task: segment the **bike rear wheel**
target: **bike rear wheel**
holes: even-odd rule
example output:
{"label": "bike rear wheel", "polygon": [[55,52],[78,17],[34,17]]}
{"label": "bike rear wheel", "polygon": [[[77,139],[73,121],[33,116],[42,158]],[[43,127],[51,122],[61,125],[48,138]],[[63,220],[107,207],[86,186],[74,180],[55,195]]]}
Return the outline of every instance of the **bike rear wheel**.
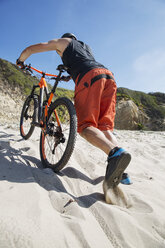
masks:
{"label": "bike rear wheel", "polygon": [[[71,156],[74,148],[76,139],[77,131],[77,123],[76,112],[73,104],[68,98],[64,97],[56,100],[51,106],[48,112],[47,130],[42,130],[40,138],[40,153],[41,159],[43,166],[51,168],[56,172],[60,171],[67,163]],[[56,115],[56,114],[57,113],[60,123],[60,127]]]}
{"label": "bike rear wheel", "polygon": [[37,97],[34,95],[32,96],[28,96],[24,103],[21,114],[20,123],[20,133],[22,137],[26,140],[29,139],[33,132],[35,127],[32,123],[34,123],[36,120],[37,115],[38,101]]}

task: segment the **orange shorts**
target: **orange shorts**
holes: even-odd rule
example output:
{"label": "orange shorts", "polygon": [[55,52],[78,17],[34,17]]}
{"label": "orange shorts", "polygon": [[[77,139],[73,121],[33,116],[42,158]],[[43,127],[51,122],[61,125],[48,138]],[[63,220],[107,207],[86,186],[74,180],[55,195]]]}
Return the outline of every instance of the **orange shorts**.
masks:
{"label": "orange shorts", "polygon": [[95,68],[86,73],[80,81],[78,80],[79,76],[77,78],[75,82],[75,106],[77,115],[78,123],[78,132],[81,133],[83,129],[90,126],[94,126],[102,131],[110,130],[112,131],[114,127],[115,112],[116,98],[116,93],[117,89],[115,81],[113,75],[109,70],[102,68]]}

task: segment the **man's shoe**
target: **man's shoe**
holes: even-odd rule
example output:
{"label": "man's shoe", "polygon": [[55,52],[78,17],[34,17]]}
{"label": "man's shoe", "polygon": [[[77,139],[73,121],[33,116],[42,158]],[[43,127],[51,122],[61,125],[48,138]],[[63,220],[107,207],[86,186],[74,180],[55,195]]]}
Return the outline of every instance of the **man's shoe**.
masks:
{"label": "man's shoe", "polygon": [[110,153],[107,160],[108,160],[108,164],[107,166],[106,173],[104,181],[104,187],[106,184],[106,188],[113,188],[117,186],[120,182],[122,178],[123,173],[129,164],[131,159],[131,155],[122,148],[116,147],[110,152]]}
{"label": "man's shoe", "polygon": [[133,184],[132,183],[132,182],[128,174],[127,173],[123,173],[122,175],[122,179],[121,179],[120,183],[127,185]]}

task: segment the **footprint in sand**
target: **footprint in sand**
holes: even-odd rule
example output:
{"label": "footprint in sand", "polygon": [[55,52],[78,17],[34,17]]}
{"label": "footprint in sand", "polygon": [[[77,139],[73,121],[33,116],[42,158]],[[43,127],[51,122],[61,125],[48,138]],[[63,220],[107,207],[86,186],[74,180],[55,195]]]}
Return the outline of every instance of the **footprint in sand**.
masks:
{"label": "footprint in sand", "polygon": [[131,199],[132,205],[130,209],[128,209],[132,212],[137,213],[151,213],[153,212],[153,208],[147,203],[140,198],[135,197],[137,196],[131,195]]}

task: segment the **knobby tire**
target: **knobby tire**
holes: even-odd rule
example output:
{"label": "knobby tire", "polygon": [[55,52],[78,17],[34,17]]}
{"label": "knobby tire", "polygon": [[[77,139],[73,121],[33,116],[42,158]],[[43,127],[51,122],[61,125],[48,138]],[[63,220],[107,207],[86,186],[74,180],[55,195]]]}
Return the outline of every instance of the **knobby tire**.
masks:
{"label": "knobby tire", "polygon": [[[35,127],[32,123],[36,121],[37,116],[38,100],[37,96],[34,95],[32,96],[29,95],[26,99],[23,106],[21,114],[20,123],[20,133],[22,137],[26,140],[29,139],[33,132]],[[25,124],[28,119],[29,121],[29,127],[27,127],[27,131],[24,130],[26,129],[25,126],[27,124]],[[30,104],[32,105],[31,107],[33,108],[32,111],[29,116],[29,112]]]}
{"label": "knobby tire", "polygon": [[[42,130],[40,138],[40,155],[43,166],[46,167],[53,169],[54,172],[57,172],[61,170],[67,163],[71,156],[74,149],[76,139],[77,131],[77,123],[76,112],[73,104],[68,98],[65,97],[59,98],[53,103],[51,105],[48,112],[48,126],[53,126],[53,130],[57,126],[53,123],[56,123],[55,119],[54,110],[56,110],[58,115],[61,122],[62,129],[62,133],[65,133],[65,129],[64,126],[68,127],[68,131],[67,129],[68,134],[66,136],[69,138],[64,142],[60,142],[65,144],[60,144],[53,150],[55,150],[55,154],[54,155],[52,150],[54,149],[49,146],[55,146],[55,137],[51,136],[44,131],[46,130]],[[60,153],[62,154],[58,161],[57,154],[58,155],[57,149],[61,150],[63,150],[59,147],[64,145],[65,146],[64,151]],[[68,112],[69,121],[68,125],[66,125],[65,120],[65,114],[67,110]],[[46,149],[46,142],[50,139],[52,144],[48,145],[47,144],[48,149]],[[64,113],[62,113],[63,107],[67,108],[66,109]],[[51,156],[53,161],[50,161]],[[55,161],[57,158],[57,161],[53,162]],[[61,113],[58,112],[60,111]],[[48,150],[48,155],[47,153]]]}

